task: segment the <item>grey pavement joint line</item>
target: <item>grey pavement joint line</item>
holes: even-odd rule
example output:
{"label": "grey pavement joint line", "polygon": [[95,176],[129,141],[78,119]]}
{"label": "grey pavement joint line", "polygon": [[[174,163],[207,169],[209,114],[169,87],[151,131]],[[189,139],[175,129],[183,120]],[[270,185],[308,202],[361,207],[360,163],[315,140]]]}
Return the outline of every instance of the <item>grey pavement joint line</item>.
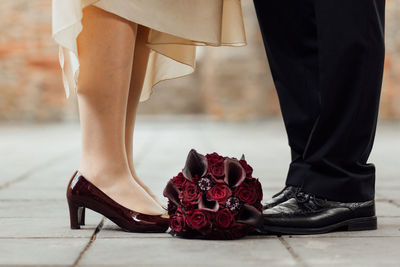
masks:
{"label": "grey pavement joint line", "polygon": [[59,156],[46,161],[35,166],[20,175],[15,178],[8,181],[2,184],[0,184],[0,190],[10,187],[12,185],[27,179],[34,173],[38,170],[45,168],[54,163],[66,157],[70,154],[73,154],[73,151],[69,151]]}
{"label": "grey pavement joint line", "polygon": [[77,266],[84,255],[88,250],[96,239],[97,235],[101,230],[104,224],[105,218],[106,217],[103,217],[97,226],[92,235],[90,239],[86,245],[83,249],[79,254],[72,265],[72,267],[76,267]]}
{"label": "grey pavement joint line", "polygon": [[307,266],[303,260],[301,258],[293,249],[290,245],[282,236],[278,237],[279,240],[282,244],[287,250],[289,253],[299,266],[306,267],[308,267]]}

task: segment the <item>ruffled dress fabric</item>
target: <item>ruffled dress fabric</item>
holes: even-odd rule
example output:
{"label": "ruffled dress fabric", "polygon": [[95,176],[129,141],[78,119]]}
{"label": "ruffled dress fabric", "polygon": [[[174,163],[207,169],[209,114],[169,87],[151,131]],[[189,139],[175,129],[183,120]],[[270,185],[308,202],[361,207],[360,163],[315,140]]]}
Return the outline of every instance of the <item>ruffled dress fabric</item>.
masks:
{"label": "ruffled dress fabric", "polygon": [[162,81],[188,75],[195,70],[196,46],[200,45],[215,46],[242,46],[246,43],[241,4],[240,0],[52,0],[52,20],[53,38],[59,45],[59,58],[62,71],[64,85],[67,98],[72,90],[76,90],[79,71],[79,64],[77,44],[77,38],[82,29],[83,8],[92,5],[136,23],[150,28],[147,46],[151,48],[147,69],[142,90],[141,101],[147,100],[151,95],[153,86]]}

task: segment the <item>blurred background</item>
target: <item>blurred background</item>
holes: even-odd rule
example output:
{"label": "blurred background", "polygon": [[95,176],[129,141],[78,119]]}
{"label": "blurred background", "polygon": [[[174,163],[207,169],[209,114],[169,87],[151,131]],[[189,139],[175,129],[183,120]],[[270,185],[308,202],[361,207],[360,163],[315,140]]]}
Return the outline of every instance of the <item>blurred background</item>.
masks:
{"label": "blurred background", "polygon": [[[252,0],[243,0],[248,46],[240,48],[198,48],[197,70],[194,74],[187,77],[161,83],[155,89],[152,98],[140,106],[140,114],[194,114],[209,115],[218,119],[235,121],[280,116],[279,106],[269,70],[254,10]],[[51,38],[51,0],[18,0],[8,1],[2,0],[0,7],[0,65],[0,121],[37,122],[72,121],[78,120],[76,102],[73,95],[68,101],[65,97],[58,60],[58,48]],[[387,25],[386,29],[387,51],[380,115],[382,119],[400,120],[400,0],[387,0]]]}

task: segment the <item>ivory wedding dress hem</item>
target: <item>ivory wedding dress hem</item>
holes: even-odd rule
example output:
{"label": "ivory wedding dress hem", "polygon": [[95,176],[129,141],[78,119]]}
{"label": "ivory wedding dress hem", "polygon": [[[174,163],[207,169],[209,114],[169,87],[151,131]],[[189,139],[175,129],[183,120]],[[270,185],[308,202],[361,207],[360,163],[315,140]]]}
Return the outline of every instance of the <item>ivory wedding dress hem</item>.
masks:
{"label": "ivory wedding dress hem", "polygon": [[149,58],[140,100],[145,101],[151,96],[153,87],[161,81],[173,79],[191,74],[195,70],[196,46],[246,46],[246,41],[240,0],[53,0],[52,5],[53,18],[52,16],[53,36],[54,40],[59,44],[59,59],[62,71],[63,80],[66,96],[69,97],[71,91],[76,89],[79,73],[79,62],[77,44],[77,38],[82,29],[83,8],[92,5],[141,25],[148,27],[150,31],[147,44],[151,50]]}

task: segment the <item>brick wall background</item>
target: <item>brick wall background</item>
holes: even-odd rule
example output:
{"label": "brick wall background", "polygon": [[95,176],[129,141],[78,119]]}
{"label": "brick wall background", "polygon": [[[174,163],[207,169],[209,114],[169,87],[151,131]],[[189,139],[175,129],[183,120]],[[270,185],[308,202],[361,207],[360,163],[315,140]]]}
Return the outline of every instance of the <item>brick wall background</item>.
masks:
{"label": "brick wall background", "polygon": [[[140,106],[140,114],[177,114],[200,113],[212,115],[222,119],[235,120],[279,115],[279,106],[267,65],[263,46],[251,0],[243,0],[248,46],[241,48],[199,48],[199,58],[196,73],[187,77],[162,83],[157,86],[151,99]],[[0,121],[41,121],[76,120],[76,100],[73,95],[68,101],[65,99],[58,62],[58,49],[51,37],[51,0],[18,0],[8,1],[2,0],[0,7]],[[385,118],[400,120],[400,0],[387,0],[387,55],[380,116]]]}

